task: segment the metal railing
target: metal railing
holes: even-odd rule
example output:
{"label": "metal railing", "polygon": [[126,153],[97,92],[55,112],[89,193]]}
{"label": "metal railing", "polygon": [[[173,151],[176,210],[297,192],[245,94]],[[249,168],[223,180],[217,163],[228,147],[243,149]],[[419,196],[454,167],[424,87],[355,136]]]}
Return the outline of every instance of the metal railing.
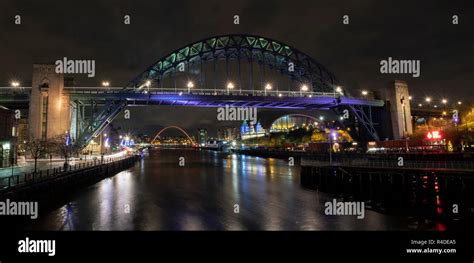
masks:
{"label": "metal railing", "polygon": [[349,167],[372,168],[390,168],[399,169],[403,168],[408,169],[435,169],[458,170],[474,171],[474,162],[470,161],[422,161],[404,160],[402,166],[397,159],[386,160],[378,159],[361,158],[347,159],[337,159],[332,161],[326,160],[314,160],[303,158],[301,161],[301,166],[342,166]]}
{"label": "metal railing", "polygon": [[0,191],[11,187],[33,183],[38,182],[49,179],[60,177],[65,174],[70,172],[77,171],[102,165],[112,163],[132,157],[134,157],[133,156],[125,156],[100,159],[102,158],[98,158],[91,161],[87,161],[72,165],[52,167],[48,169],[38,170],[36,172],[32,171],[31,172],[14,175],[6,177],[0,178]]}
{"label": "metal railing", "polygon": [[271,90],[267,91],[263,90],[240,90],[234,89],[230,90],[226,89],[199,89],[191,88],[193,89],[182,88],[178,89],[170,88],[130,89],[123,90],[114,88],[110,89],[102,88],[104,89],[90,89],[79,87],[75,88],[71,87],[69,88],[65,88],[64,92],[70,94],[127,94],[131,94],[166,95],[175,94],[182,95],[199,95],[222,96],[220,95],[246,96],[251,95],[255,96],[294,97],[316,97],[318,96],[335,97],[340,93],[334,92],[320,92],[298,91],[285,91]]}

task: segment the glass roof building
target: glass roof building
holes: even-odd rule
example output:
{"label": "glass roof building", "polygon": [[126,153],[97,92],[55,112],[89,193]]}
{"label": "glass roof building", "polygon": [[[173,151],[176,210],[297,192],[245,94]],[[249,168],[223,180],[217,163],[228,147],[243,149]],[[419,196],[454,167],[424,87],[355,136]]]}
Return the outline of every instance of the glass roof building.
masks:
{"label": "glass roof building", "polygon": [[300,114],[288,114],[290,115],[285,115],[275,120],[272,124],[270,128],[270,132],[274,133],[281,132],[289,132],[289,131],[301,128],[308,128],[306,127],[314,128],[318,127],[319,124],[316,118],[308,115]]}

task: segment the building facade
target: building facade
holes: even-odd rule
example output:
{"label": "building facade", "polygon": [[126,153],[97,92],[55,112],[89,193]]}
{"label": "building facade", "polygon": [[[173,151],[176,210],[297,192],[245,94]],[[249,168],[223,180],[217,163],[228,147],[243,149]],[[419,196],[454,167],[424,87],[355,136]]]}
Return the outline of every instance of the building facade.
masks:
{"label": "building facade", "polygon": [[18,130],[17,123],[15,119],[15,112],[0,105],[0,168],[8,167],[16,163],[17,153],[17,138]]}
{"label": "building facade", "polygon": [[208,134],[207,129],[203,129],[203,128],[198,130],[198,144],[201,145],[206,145],[208,138]]}

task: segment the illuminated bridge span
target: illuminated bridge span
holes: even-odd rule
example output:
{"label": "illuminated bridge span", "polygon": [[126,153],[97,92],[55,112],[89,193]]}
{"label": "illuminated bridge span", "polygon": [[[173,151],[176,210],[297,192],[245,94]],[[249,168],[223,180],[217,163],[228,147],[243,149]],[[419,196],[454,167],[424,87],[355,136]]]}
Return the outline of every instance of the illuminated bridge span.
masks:
{"label": "illuminated bridge span", "polygon": [[[336,77],[314,59],[300,51],[283,43],[270,39],[258,36],[244,35],[226,35],[209,38],[189,44],[165,56],[154,63],[130,82],[120,92],[104,96],[108,99],[103,110],[79,135],[76,141],[76,147],[81,148],[85,147],[90,140],[100,134],[105,128],[128,103],[145,102],[151,104],[168,105],[207,106],[211,107],[227,105],[236,106],[262,107],[301,108],[317,108],[318,104],[326,108],[346,101],[335,99]],[[299,92],[301,96],[295,97],[289,96]],[[356,100],[348,103],[357,104]]]}
{"label": "illuminated bridge span", "polygon": [[[242,106],[266,108],[309,109],[329,109],[336,106],[349,105],[356,105],[380,107],[384,105],[383,100],[374,100],[341,96],[341,94],[336,92],[270,91],[266,92],[258,90],[242,90],[238,91],[199,89],[161,89],[151,88],[139,93],[123,91],[123,88],[117,87],[106,88],[102,87],[65,87],[63,93],[75,101],[85,101],[92,100],[96,103],[101,104],[105,104],[112,100],[126,100],[128,106],[138,105],[174,105],[208,107],[217,107],[226,105],[233,106]],[[10,88],[5,87],[1,88],[6,96],[1,99],[2,105],[6,105],[12,108],[23,108],[28,106],[31,87],[22,87],[26,90],[13,96]]]}
{"label": "illuminated bridge span", "polygon": [[[339,114],[344,110],[350,111],[354,123],[372,140],[379,140],[372,118],[372,107],[384,107],[384,100],[347,97],[337,86],[337,80],[331,72],[314,59],[302,52],[284,43],[263,37],[248,35],[223,35],[209,38],[189,44],[166,55],[151,65],[131,81],[124,88],[96,87],[83,88],[69,86],[64,82],[64,90],[59,83],[64,81],[63,76],[54,73],[54,65],[45,65],[35,64],[33,68],[33,88],[19,88],[12,94],[0,98],[2,104],[17,106],[22,103],[29,102],[30,114],[30,131],[36,136],[49,136],[69,130],[76,149],[82,149],[103,131],[125,107],[136,105],[170,105],[200,107],[221,107],[226,105],[244,107],[297,109],[316,109],[331,110]],[[48,119],[62,120],[47,126],[47,131],[42,131],[42,119],[41,106],[47,92],[49,104],[57,107],[48,107]],[[71,106],[70,115],[65,111],[67,106],[61,96],[66,98]],[[70,127],[53,125],[70,121]],[[393,129],[401,129],[399,125]],[[90,107],[91,111],[84,109]]]}
{"label": "illuminated bridge span", "polygon": [[183,129],[177,126],[169,126],[160,130],[155,136],[152,141],[153,142],[155,142],[160,136],[163,132],[169,129],[176,129],[180,131],[189,139],[192,144],[195,144],[195,142],[193,138]]}
{"label": "illuminated bridge span", "polygon": [[336,106],[351,105],[359,105],[380,107],[384,105],[383,101],[344,97],[337,93],[331,92],[306,92],[284,91],[267,92],[251,90],[244,90],[233,92],[225,90],[194,89],[191,91],[184,89],[180,90],[152,89],[140,93],[130,92],[120,90],[116,91],[112,90],[107,91],[96,89],[66,89],[65,93],[69,94],[71,98],[75,99],[84,100],[92,99],[98,102],[104,103],[110,100],[122,100],[126,101],[128,105],[173,105],[205,107],[234,106],[240,106],[264,108],[310,109],[329,109]]}

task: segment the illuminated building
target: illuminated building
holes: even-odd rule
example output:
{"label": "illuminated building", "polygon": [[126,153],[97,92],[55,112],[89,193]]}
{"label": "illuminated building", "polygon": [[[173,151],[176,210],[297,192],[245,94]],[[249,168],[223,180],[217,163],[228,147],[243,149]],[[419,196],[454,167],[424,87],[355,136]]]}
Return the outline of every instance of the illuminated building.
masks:
{"label": "illuminated building", "polygon": [[198,132],[198,144],[201,145],[205,145],[207,142],[208,138],[208,134],[207,129],[199,129]]}
{"label": "illuminated building", "polygon": [[266,131],[262,128],[261,124],[257,121],[255,125],[251,120],[250,122],[244,121],[241,126],[240,129],[241,138],[245,140],[245,139],[256,138],[265,136]]}
{"label": "illuminated building", "polygon": [[318,127],[319,123],[318,123],[316,118],[311,116],[300,114],[290,114],[281,117],[275,120],[272,124],[270,128],[270,132],[274,133],[279,132],[289,132],[289,131],[301,128],[314,128]]}

